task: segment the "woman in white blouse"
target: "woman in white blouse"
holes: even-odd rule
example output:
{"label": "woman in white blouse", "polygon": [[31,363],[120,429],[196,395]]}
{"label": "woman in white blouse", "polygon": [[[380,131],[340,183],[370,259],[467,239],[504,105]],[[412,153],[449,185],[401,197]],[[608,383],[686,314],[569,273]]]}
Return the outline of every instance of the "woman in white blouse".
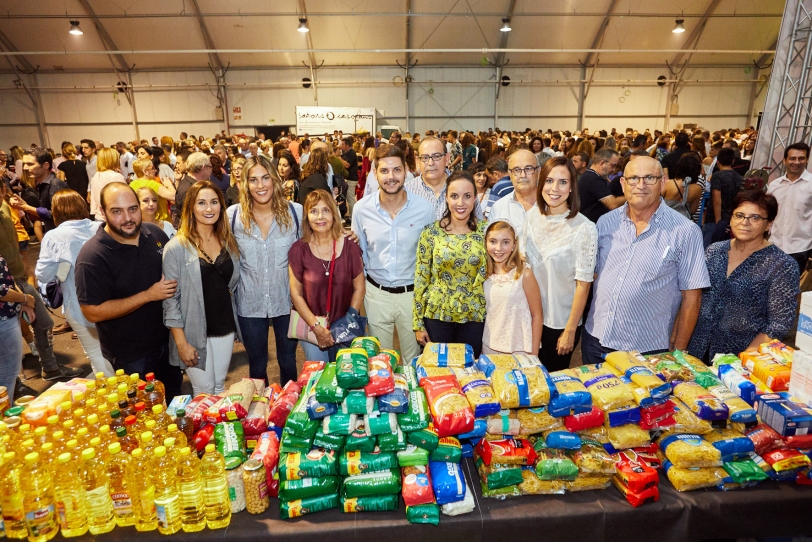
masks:
{"label": "woman in white blouse", "polygon": [[522,234],[528,263],[532,269],[541,290],[544,322],[539,357],[549,371],[568,368],[573,350],[581,335],[584,309],[594,274],[597,248],[597,230],[595,224],[579,213],[580,201],[575,183],[576,173],[571,161],[562,156],[548,159],[540,171],[537,201],[537,208],[528,212]]}

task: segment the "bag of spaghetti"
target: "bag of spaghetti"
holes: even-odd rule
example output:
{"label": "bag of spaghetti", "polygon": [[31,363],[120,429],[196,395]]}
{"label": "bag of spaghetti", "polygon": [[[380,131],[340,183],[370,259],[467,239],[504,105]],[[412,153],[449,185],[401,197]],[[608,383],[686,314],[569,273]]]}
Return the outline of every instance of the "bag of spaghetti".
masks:
{"label": "bag of spaghetti", "polygon": [[532,467],[526,467],[521,469],[522,477],[522,482],[517,486],[522,495],[540,495],[565,494],[566,482],[554,480],[547,481],[539,479]]}
{"label": "bag of spaghetti", "polygon": [[633,395],[629,387],[625,384],[603,364],[580,366],[575,370],[578,377],[592,396],[593,404],[604,410],[614,410],[619,408],[636,406]]}
{"label": "bag of spaghetti", "polygon": [[693,434],[678,434],[664,437],[658,441],[660,449],[668,460],[675,466],[688,469],[692,468],[713,467],[722,466],[722,453],[715,447],[701,436]]}
{"label": "bag of spaghetti", "polygon": [[607,438],[614,449],[619,450],[642,447],[651,444],[649,432],[641,428],[636,424],[628,424],[622,426],[607,428]]}
{"label": "bag of spaghetti", "polygon": [[722,484],[727,474],[723,468],[719,467],[697,468],[687,469],[674,466],[669,460],[665,460],[662,465],[667,477],[676,490],[681,492],[713,487],[716,487]]}
{"label": "bag of spaghetti", "polygon": [[502,435],[517,436],[521,431],[521,424],[516,410],[503,409],[487,418],[487,434],[494,435]]}
{"label": "bag of spaghetti", "polygon": [[684,382],[680,383],[674,383],[673,388],[674,395],[678,398],[686,405],[701,419],[709,421],[714,421],[727,420],[729,416],[729,410],[726,404],[719,399],[700,385],[693,382]]}
{"label": "bag of spaghetti", "polygon": [[670,393],[670,386],[652,372],[645,360],[638,352],[625,352],[619,351],[607,354],[605,358],[605,363],[617,369],[622,375],[627,377],[637,386],[639,386],[646,390],[652,398],[656,399],[661,398],[666,398]]}
{"label": "bag of spaghetti", "polygon": [[720,451],[722,461],[726,463],[732,461],[744,460],[749,458],[751,453],[755,453],[754,445],[752,441],[741,433],[732,429],[716,429],[704,436],[706,440],[712,444],[716,449]]}
{"label": "bag of spaghetti", "polygon": [[470,345],[462,343],[438,343],[428,342],[425,347],[418,363],[425,367],[452,367],[461,368],[468,367],[474,364],[474,354],[473,349]]}
{"label": "bag of spaghetti", "polygon": [[550,400],[552,383],[546,369],[542,366],[533,366],[509,370],[496,369],[491,376],[491,383],[502,408],[523,408],[543,406],[548,404]]}
{"label": "bag of spaghetti", "polygon": [[474,412],[475,417],[479,418],[488,416],[500,411],[501,406],[490,383],[484,374],[473,367],[464,369],[454,369],[454,373],[460,386],[462,391]]}
{"label": "bag of spaghetti", "polygon": [[514,411],[520,427],[519,431],[519,435],[526,436],[540,433],[544,431],[548,431],[563,428],[562,418],[550,415],[548,407],[540,406],[542,407],[536,407],[524,409],[518,409]]}
{"label": "bag of spaghetti", "polygon": [[550,379],[553,384],[555,390],[548,406],[548,412],[553,416],[558,417],[580,413],[589,412],[592,407],[592,396],[577,376],[574,370],[567,369],[550,373]]}
{"label": "bag of spaghetti", "polygon": [[456,378],[457,377],[435,377],[426,379],[423,384],[433,421],[439,437],[451,436],[471,431],[474,427],[474,414],[466,398],[462,393]]}

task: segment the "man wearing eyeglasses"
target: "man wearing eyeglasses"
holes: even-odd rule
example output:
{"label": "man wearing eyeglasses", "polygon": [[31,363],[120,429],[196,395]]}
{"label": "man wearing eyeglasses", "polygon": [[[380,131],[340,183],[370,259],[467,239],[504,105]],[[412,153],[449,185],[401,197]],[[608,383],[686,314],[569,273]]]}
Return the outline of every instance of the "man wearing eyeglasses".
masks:
{"label": "man wearing eyeglasses", "polygon": [[657,160],[649,157],[641,157],[628,164],[621,182],[627,204],[606,214],[597,221],[598,245],[594,297],[582,338],[582,357],[585,364],[601,362],[603,354],[618,350],[647,353],[686,348],[693,332],[699,313],[703,289],[710,286],[700,230],[694,223],[667,206],[660,196],[665,178],[662,166]]}
{"label": "man wearing eyeglasses", "polygon": [[[445,144],[439,139],[435,137],[426,137],[420,144],[417,158],[421,161],[421,175],[405,181],[406,190],[429,201],[433,206],[437,220],[441,220],[446,208],[446,181],[450,173],[447,168],[448,160]],[[478,200],[475,204],[475,215],[478,220],[483,220],[483,212]]]}
{"label": "man wearing eyeglasses", "polygon": [[577,182],[581,204],[581,213],[596,224],[599,218],[610,211],[619,207],[625,203],[625,196],[614,196],[611,192],[608,178],[613,169],[618,166],[620,156],[616,150],[608,148],[602,148],[593,155],[588,169],[579,177]]}
{"label": "man wearing eyeglasses", "polygon": [[778,203],[778,213],[771,229],[771,239],[773,243],[797,261],[802,274],[812,253],[812,175],[807,170],[810,148],[806,143],[799,142],[785,148],[784,157],[785,175],[776,179],[769,184],[767,192],[775,197]]}
{"label": "man wearing eyeglasses", "polygon": [[510,178],[514,188],[513,192],[495,202],[489,214],[489,222],[495,222],[501,220],[506,220],[514,227],[518,239],[522,239],[522,228],[527,212],[536,206],[537,197],[538,175],[540,168],[535,154],[528,150],[522,149],[515,152],[510,156],[508,165]]}

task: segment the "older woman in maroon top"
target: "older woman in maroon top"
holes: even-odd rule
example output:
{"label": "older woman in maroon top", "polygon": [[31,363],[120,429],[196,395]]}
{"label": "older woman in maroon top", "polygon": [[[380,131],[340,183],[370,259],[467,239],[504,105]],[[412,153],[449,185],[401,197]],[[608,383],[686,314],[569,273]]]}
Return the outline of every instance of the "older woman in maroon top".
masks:
{"label": "older woman in maroon top", "polygon": [[[365,282],[361,249],[354,243],[346,240],[343,234],[341,218],[333,197],[326,190],[318,189],[308,194],[304,203],[302,231],[302,238],[291,246],[288,256],[291,298],[295,309],[317,337],[318,345],[300,340],[306,360],[333,362],[337,348],[329,330],[329,324],[344,316],[351,306],[360,312],[365,294]],[[327,325],[321,325],[317,318],[327,316]],[[328,310],[328,290],[329,294],[329,315]]]}

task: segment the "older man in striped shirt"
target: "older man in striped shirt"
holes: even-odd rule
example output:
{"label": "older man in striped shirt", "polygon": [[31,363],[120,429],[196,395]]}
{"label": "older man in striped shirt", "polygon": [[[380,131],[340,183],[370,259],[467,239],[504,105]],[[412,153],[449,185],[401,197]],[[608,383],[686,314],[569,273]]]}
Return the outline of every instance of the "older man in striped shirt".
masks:
{"label": "older man in striped shirt", "polygon": [[594,300],[587,319],[582,340],[582,355],[584,364],[601,362],[603,354],[617,350],[635,350],[645,353],[686,348],[698,318],[703,288],[711,286],[704,256],[701,232],[696,225],[666,205],[660,197],[665,173],[657,160],[645,156],[629,163],[621,180],[627,203],[601,217],[597,223],[598,246]]}

